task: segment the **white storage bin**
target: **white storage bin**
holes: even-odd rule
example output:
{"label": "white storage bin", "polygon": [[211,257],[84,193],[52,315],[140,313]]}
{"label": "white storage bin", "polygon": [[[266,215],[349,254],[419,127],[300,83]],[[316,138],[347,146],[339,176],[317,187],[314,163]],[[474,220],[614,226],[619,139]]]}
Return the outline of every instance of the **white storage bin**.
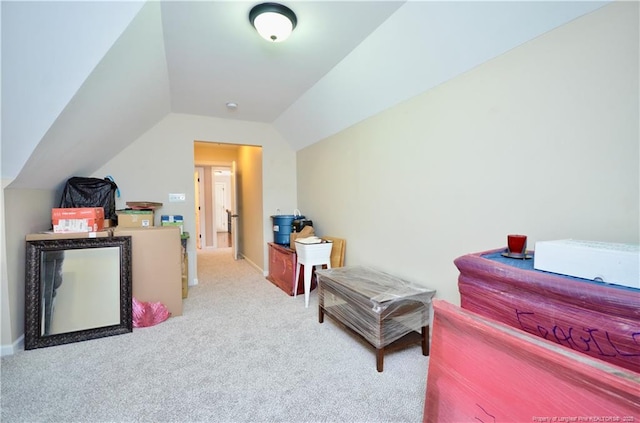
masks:
{"label": "white storage bin", "polygon": [[535,269],[592,280],[599,280],[604,282],[636,288],[640,288],[640,246],[635,244],[623,244],[567,239],[566,240],[540,241],[535,243],[534,265]]}
{"label": "white storage bin", "polygon": [[324,263],[330,260],[333,242],[329,241],[311,244],[307,244],[296,241],[296,252],[298,257],[298,261],[310,263]]}

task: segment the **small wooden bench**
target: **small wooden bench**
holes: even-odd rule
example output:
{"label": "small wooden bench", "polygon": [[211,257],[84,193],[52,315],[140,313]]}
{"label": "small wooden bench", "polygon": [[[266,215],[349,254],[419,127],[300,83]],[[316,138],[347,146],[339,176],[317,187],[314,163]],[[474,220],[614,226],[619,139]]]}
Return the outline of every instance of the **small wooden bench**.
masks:
{"label": "small wooden bench", "polygon": [[422,344],[422,352],[425,356],[429,355],[429,324],[431,301],[436,291],[428,288],[413,284],[382,272],[362,266],[317,270],[319,305],[319,322],[323,323],[325,314],[344,327],[348,328],[361,337],[376,349],[377,372],[382,372],[384,355],[393,345],[394,349],[418,343]]}

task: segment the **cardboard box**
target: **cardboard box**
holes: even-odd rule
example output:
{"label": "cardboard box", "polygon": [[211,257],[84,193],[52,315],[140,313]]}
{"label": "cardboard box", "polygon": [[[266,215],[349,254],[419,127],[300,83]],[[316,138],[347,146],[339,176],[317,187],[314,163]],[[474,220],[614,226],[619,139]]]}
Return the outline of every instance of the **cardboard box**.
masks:
{"label": "cardboard box", "polygon": [[188,258],[187,254],[183,252],[182,267],[182,297],[183,299],[188,297]]}
{"label": "cardboard box", "polygon": [[541,241],[535,243],[534,265],[535,269],[592,280],[596,280],[640,289],[640,245],[611,243],[593,241],[567,240]]}
{"label": "cardboard box", "polygon": [[172,316],[182,315],[182,250],[180,234],[178,227],[148,227],[128,228],[119,226],[114,229],[113,236],[132,236],[132,294],[138,301],[149,302],[159,302],[166,306]]}
{"label": "cardboard box", "polygon": [[313,227],[311,226],[306,226],[299,232],[294,232],[290,233],[290,242],[289,247],[295,251],[296,249],[296,245],[295,243],[296,239],[310,237],[315,235],[315,231]]}
{"label": "cardboard box", "polygon": [[161,218],[161,222],[164,223],[183,223],[183,219],[184,220],[182,215],[162,215]]}
{"label": "cardboard box", "polygon": [[183,216],[181,215],[162,215],[161,218],[161,226],[175,226],[179,227],[181,235],[183,232]]}
{"label": "cardboard box", "polygon": [[94,208],[52,208],[52,224],[54,233],[72,233],[95,232],[104,229],[104,210],[101,206]]}
{"label": "cardboard box", "polygon": [[142,210],[126,209],[124,210],[117,210],[116,213],[118,218],[118,222],[117,226],[126,228],[133,227],[154,227],[154,212],[151,210]]}
{"label": "cardboard box", "polygon": [[110,236],[110,232],[106,230],[95,232],[66,233],[43,232],[31,234],[27,234],[25,238],[26,241],[53,240],[64,239],[91,238],[102,238]]}

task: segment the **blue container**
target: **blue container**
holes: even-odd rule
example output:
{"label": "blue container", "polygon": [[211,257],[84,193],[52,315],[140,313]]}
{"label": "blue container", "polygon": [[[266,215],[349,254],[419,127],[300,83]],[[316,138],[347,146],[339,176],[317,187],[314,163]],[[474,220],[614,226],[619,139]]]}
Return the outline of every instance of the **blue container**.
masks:
{"label": "blue container", "polygon": [[276,244],[287,245],[287,247],[290,243],[290,235],[292,231],[293,221],[297,219],[303,219],[306,217],[299,215],[274,215],[270,217],[273,219],[273,225],[274,241]]}

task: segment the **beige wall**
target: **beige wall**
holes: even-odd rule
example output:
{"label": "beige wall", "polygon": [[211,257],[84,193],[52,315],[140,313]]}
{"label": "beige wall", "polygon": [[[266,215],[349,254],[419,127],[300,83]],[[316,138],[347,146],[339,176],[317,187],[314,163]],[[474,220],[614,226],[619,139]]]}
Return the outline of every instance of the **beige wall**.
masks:
{"label": "beige wall", "polygon": [[26,251],[24,235],[51,229],[51,208],[56,207],[60,200],[58,192],[43,190],[36,190],[14,189],[4,188],[3,193],[4,209],[4,234],[6,243],[3,256],[6,261],[3,265],[2,296],[2,354],[11,354],[21,342],[24,331],[24,304],[25,260]]}
{"label": "beige wall", "polygon": [[[263,193],[263,153],[262,149],[244,146],[238,150],[238,164],[239,171],[237,175],[238,195],[238,209],[239,247],[244,257],[256,267],[266,271],[268,264],[268,257],[264,255],[264,247],[267,241],[273,241],[272,226],[270,220],[266,223],[264,218]],[[268,220],[270,210],[266,210]]]}
{"label": "beige wall", "polygon": [[196,164],[212,164],[212,162],[217,163],[221,162],[226,163],[238,160],[238,156],[237,151],[239,147],[238,145],[221,144],[214,142],[206,142],[196,141],[194,144],[194,160]]}
{"label": "beige wall", "polygon": [[367,264],[437,289],[439,297],[458,304],[457,275],[453,260],[460,255],[504,247],[507,233],[527,233],[530,247],[537,241],[568,238],[639,243],[639,167],[638,2],[615,3],[538,38],[429,91],[299,152],[297,165],[299,206],[313,219],[316,233],[347,238],[346,265]]}
{"label": "beige wall", "polygon": [[[245,237],[255,240],[264,238],[262,218],[262,152],[260,147],[243,145],[234,145],[214,143],[195,142],[194,147],[195,163],[203,165],[225,165],[236,161],[236,167],[238,186],[239,217],[237,223],[240,230],[239,240],[244,241]],[[240,246],[243,256],[259,269],[263,270],[262,244],[255,241],[249,241]],[[215,222],[208,216],[207,223],[206,246],[213,245],[213,236],[215,228]],[[205,179],[209,173],[210,167],[205,167]],[[211,192],[211,186],[205,191],[205,195]],[[218,179],[222,181],[229,180],[229,177]]]}

